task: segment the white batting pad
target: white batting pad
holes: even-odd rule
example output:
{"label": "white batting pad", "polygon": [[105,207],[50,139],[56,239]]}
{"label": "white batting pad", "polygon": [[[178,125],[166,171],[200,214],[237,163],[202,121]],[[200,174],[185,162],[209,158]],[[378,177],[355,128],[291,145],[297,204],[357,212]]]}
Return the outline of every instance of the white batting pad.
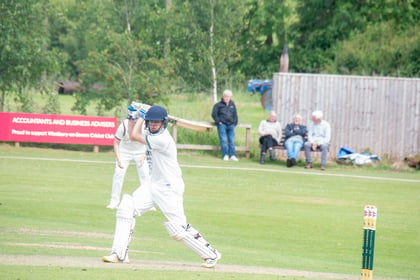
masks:
{"label": "white batting pad", "polygon": [[164,222],[164,225],[170,236],[174,239],[178,241],[180,241],[186,237],[187,233],[184,228],[184,227],[178,224],[173,223],[169,222]]}
{"label": "white batting pad", "polygon": [[116,217],[116,225],[113,243],[112,252],[117,253],[118,257],[122,261],[126,259],[128,248],[134,229],[135,224],[134,211],[134,201],[130,195],[124,195],[122,200],[117,210]]}
{"label": "white batting pad", "polygon": [[215,259],[218,257],[217,250],[211,247],[209,243],[203,238],[199,232],[190,225],[184,226],[177,224],[169,222],[165,222],[164,225],[168,232],[170,236],[174,239],[183,243],[187,247],[197,254],[201,258],[205,260],[208,259]]}

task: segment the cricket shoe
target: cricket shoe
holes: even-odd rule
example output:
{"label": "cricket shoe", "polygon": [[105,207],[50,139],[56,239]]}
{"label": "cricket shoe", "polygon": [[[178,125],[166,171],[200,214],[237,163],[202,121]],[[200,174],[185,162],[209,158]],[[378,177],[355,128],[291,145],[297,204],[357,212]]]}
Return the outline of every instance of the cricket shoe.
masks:
{"label": "cricket shoe", "polygon": [[112,253],[108,256],[103,256],[102,259],[103,262],[112,263],[120,263],[118,262],[124,263],[128,263],[130,262],[127,254],[124,260],[119,259],[119,258],[116,253]]}
{"label": "cricket shoe", "polygon": [[216,249],[216,258],[212,258],[206,259],[204,263],[203,262],[201,266],[205,268],[214,268],[216,266],[218,259],[219,261],[222,257],[221,253],[219,253]]}

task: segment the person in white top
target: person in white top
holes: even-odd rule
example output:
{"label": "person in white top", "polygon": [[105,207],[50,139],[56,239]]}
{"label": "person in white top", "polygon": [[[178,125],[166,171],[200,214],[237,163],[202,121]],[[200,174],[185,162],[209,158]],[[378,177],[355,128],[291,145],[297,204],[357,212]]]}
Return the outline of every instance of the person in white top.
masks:
{"label": "person in white top", "polygon": [[277,146],[280,142],[282,134],[282,129],[281,125],[277,120],[277,116],[275,112],[271,111],[269,115],[267,120],[262,120],[259,125],[258,132],[260,136],[259,141],[261,145],[261,150],[260,163],[264,165],[267,149],[269,152],[270,160],[275,160],[274,152],[272,147]]}
{"label": "person in white top", "polygon": [[321,150],[321,170],[326,170],[326,165],[329,147],[331,136],[331,131],[330,124],[326,121],[322,119],[323,115],[322,111],[313,111],[312,115],[311,122],[308,129],[308,140],[304,144],[304,148],[306,161],[307,165],[306,164],[305,168],[311,168],[313,167],[311,155],[311,151]]}
{"label": "person in white top", "polygon": [[118,207],[124,182],[125,175],[131,161],[134,161],[135,163],[140,184],[145,183],[149,178],[149,167],[146,161],[146,147],[145,145],[135,141],[131,141],[128,132],[129,128],[134,126],[137,120],[137,116],[136,115],[139,104],[134,102],[128,107],[127,118],[121,122],[115,134],[114,143],[114,150],[116,157],[115,167],[112,184],[111,198],[107,208],[114,209]]}
{"label": "person in white top", "polygon": [[[178,162],[176,144],[166,128],[168,124],[168,114],[162,106],[152,106],[146,112],[145,107],[140,110],[140,119],[129,133],[132,140],[137,141],[147,146],[147,158],[151,165],[151,178],[146,184],[142,184],[132,195],[124,195],[116,213],[116,225],[113,243],[110,255],[102,257],[103,262],[128,262],[128,247],[137,217],[152,209],[156,204],[167,219],[164,226],[171,237],[177,241],[181,242],[204,260],[203,267],[208,268],[214,267],[219,259],[221,259],[221,254],[209,244],[197,230],[187,223],[183,205],[184,183],[181,169]],[[146,124],[147,133],[142,132],[143,118]]]}

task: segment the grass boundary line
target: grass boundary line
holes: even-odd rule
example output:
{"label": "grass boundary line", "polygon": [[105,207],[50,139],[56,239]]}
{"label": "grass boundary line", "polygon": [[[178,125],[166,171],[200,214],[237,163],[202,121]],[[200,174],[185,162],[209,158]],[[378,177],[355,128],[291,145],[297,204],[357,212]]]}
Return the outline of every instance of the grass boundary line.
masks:
{"label": "grass boundary line", "polygon": [[[328,172],[304,171],[282,170],[276,169],[278,170],[263,168],[232,167],[226,166],[210,166],[198,165],[180,164],[181,167],[186,168],[216,169],[231,170],[255,171],[277,173],[283,173],[305,175],[330,176],[335,177],[354,178],[358,179],[379,180],[400,182],[413,183],[420,183],[420,180],[414,179],[393,178],[385,177],[366,176],[360,175],[334,174]],[[24,157],[12,156],[0,156],[0,159],[11,159],[34,160],[54,161],[71,162],[87,163],[110,164],[115,164],[115,161],[107,161],[85,160],[81,160],[53,158]]]}
{"label": "grass boundary line", "polygon": [[236,167],[216,166],[196,166],[183,164],[181,167],[195,168],[220,169],[238,170],[251,171],[259,171],[263,172],[282,173],[294,174],[305,175],[313,175],[324,176],[341,177],[363,179],[381,180],[390,181],[404,182],[413,183],[420,183],[420,180],[414,179],[391,178],[385,177],[379,177],[369,176],[357,175],[337,174],[327,173],[324,171],[320,172],[312,171],[306,171],[308,172],[303,171],[281,170],[277,170],[257,168]]}

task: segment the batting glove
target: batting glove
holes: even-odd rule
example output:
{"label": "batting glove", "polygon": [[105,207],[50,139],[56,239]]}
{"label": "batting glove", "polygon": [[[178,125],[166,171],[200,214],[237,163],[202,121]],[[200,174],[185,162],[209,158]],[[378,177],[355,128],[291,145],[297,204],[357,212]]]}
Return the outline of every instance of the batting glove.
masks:
{"label": "batting glove", "polygon": [[128,108],[127,114],[127,118],[130,120],[136,120],[138,117],[137,109],[136,109],[132,106],[130,105]]}
{"label": "batting glove", "polygon": [[143,108],[139,110],[138,109],[137,114],[138,118],[140,118],[144,120],[147,112],[148,111]]}

